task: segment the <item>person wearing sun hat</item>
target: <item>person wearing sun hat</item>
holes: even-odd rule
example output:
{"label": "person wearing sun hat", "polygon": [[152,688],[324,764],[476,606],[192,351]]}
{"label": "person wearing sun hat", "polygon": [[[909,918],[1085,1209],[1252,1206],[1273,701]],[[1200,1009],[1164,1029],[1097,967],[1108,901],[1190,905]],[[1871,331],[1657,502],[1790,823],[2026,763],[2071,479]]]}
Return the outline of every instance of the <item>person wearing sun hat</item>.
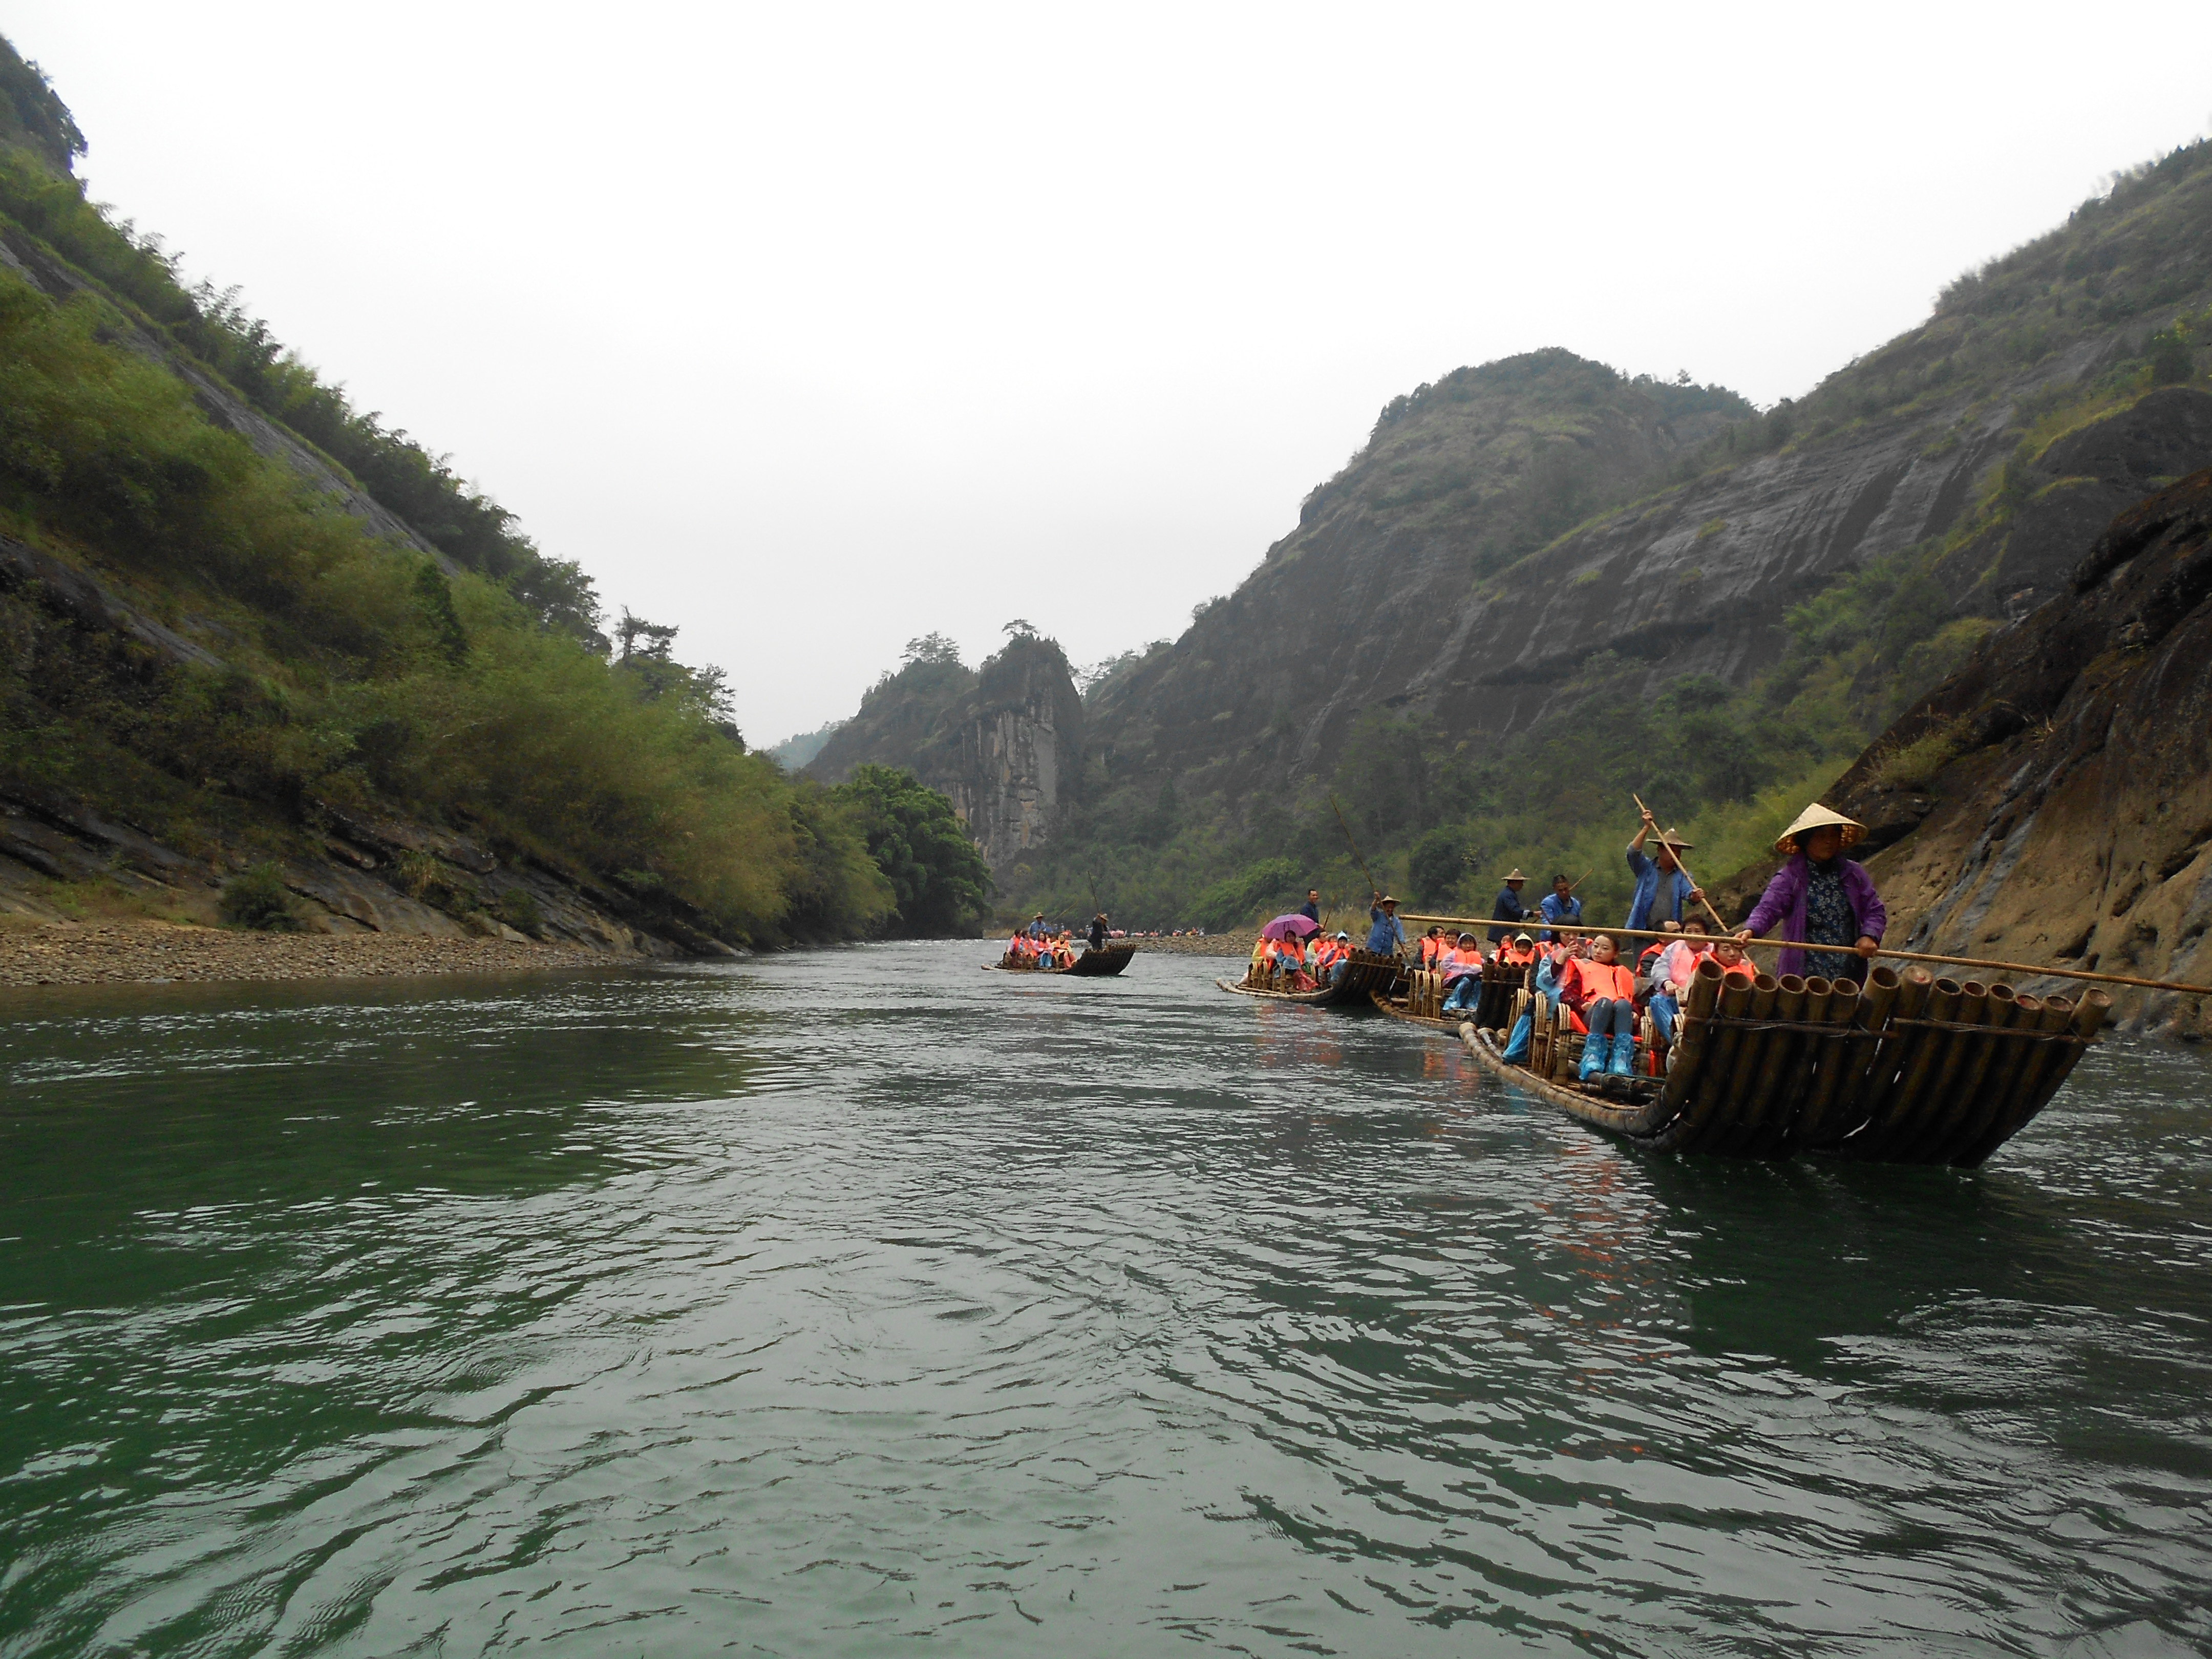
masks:
{"label": "person wearing sun hat", "polygon": [[1704,897],[1679,862],[1677,849],[1686,851],[1693,845],[1667,831],[1659,833],[1659,850],[1655,859],[1645,857],[1642,847],[1656,828],[1654,814],[1645,808],[1639,828],[1626,848],[1626,862],[1637,882],[1624,931],[1639,931],[1652,928],[1657,920],[1680,921],[1687,908]]}
{"label": "person wearing sun hat", "polygon": [[1531,913],[1521,902],[1520,894],[1527,878],[1517,866],[1504,878],[1493,907],[1492,921],[1501,924],[1489,929],[1488,940],[1493,949],[1510,937],[1519,924],[1528,919]]}
{"label": "person wearing sun hat", "polygon": [[1775,971],[1862,982],[1887,927],[1887,912],[1873,880],[1860,863],[1842,857],[1843,852],[1863,838],[1864,826],[1817,802],[1802,812],[1774,843],[1776,852],[1785,859],[1736,937],[1746,941],[1782,924],[1782,938],[1793,945],[1826,947],[1782,951]]}

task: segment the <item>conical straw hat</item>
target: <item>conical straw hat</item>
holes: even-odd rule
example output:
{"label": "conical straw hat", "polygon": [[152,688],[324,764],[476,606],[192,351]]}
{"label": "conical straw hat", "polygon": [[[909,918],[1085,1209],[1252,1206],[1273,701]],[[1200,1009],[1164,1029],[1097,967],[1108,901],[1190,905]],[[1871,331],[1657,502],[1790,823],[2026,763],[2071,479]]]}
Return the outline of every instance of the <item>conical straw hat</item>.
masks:
{"label": "conical straw hat", "polygon": [[1793,855],[1801,850],[1798,836],[1819,828],[1831,826],[1838,828],[1840,846],[1848,848],[1862,839],[1865,832],[1863,825],[1817,802],[1803,811],[1773,844],[1776,854],[1785,856]]}

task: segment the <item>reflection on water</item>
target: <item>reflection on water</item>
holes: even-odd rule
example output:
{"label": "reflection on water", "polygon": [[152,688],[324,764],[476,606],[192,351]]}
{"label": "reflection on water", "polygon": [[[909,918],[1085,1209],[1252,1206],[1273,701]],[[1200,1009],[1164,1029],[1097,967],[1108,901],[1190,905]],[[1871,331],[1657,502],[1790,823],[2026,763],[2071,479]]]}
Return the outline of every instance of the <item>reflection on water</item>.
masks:
{"label": "reflection on water", "polygon": [[1200,961],[1146,956],[1121,980],[1027,981],[975,971],[981,947],[898,946],[676,973],[399,986],[61,994],[14,1004],[0,1045],[0,1653],[194,1653],[908,1651],[919,1636],[976,1650],[1451,1653],[1495,1644],[1592,1653],[2189,1652],[2212,1648],[2207,1066],[2193,1054],[2117,1042],[2092,1055],[2057,1109],[1980,1173],[1652,1159],[1589,1133],[1491,1079],[1440,1036],[1395,1022],[1224,996]]}

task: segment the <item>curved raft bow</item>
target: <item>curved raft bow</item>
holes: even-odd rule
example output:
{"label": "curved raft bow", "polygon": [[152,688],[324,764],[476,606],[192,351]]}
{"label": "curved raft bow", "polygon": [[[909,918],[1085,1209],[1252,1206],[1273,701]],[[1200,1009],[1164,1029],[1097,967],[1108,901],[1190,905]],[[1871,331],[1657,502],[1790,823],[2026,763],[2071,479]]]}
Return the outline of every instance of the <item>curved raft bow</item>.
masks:
{"label": "curved raft bow", "polygon": [[1813,1149],[1871,1161],[1978,1166],[2048,1104],[2106,1019],[2112,999],[2101,991],[2041,999],[1996,984],[1938,978],[1922,967],[1874,969],[1863,992],[1850,983],[1789,975],[1724,981],[1719,964],[1707,957],[1690,988],[1664,1078],[1650,1077],[1639,1046],[1637,1078],[1609,1098],[1571,1086],[1579,1039],[1542,995],[1522,992],[1512,1013],[1531,1012],[1534,1036],[1527,1065],[1505,1061],[1504,1026],[1460,1025],[1465,1046],[1488,1068],[1586,1122],[1656,1150],[1781,1158]]}
{"label": "curved raft bow", "polygon": [[1305,993],[1281,991],[1238,980],[1218,979],[1215,983],[1224,991],[1264,999],[1322,1006],[1368,1006],[1374,994],[1387,991],[1406,971],[1399,958],[1353,949],[1348,957],[1343,978],[1317,990]]}
{"label": "curved raft bow", "polygon": [[995,963],[985,964],[986,968],[1021,973],[1089,976],[1119,975],[1136,953],[1136,945],[1127,941],[1093,950],[1087,947],[1066,967],[1042,968],[1031,963],[1018,963],[1009,955]]}

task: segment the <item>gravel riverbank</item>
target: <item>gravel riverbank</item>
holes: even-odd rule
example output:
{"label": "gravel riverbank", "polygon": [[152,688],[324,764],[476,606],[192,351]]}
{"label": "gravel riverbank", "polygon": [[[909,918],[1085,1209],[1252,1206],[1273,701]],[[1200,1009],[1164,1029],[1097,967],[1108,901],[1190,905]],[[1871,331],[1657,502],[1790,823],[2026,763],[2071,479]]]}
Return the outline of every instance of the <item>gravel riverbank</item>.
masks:
{"label": "gravel riverbank", "polygon": [[289,980],[502,972],[613,965],[618,959],[555,943],[486,938],[449,938],[380,934],[271,934],[163,925],[56,925],[0,933],[0,986],[82,985],[100,983]]}

